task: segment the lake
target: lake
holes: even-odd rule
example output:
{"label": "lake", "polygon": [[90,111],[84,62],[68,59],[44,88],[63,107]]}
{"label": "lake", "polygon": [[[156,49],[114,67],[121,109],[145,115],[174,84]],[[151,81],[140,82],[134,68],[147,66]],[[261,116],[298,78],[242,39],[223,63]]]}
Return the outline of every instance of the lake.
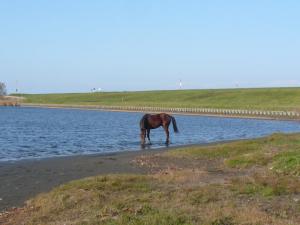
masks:
{"label": "lake", "polygon": [[[119,152],[129,150],[141,150],[139,134],[139,120],[144,113],[115,112],[69,109],[55,109],[20,107],[0,107],[0,122],[1,126],[0,139],[0,161],[6,161],[26,159],[35,159],[59,156],[87,154]],[[171,133],[171,142],[170,146],[174,146],[190,144],[200,144],[220,141],[252,138],[265,136],[277,132],[300,132],[300,123],[295,121],[285,121],[265,120],[195,116],[175,115],[180,133],[174,134],[172,126],[170,127]],[[157,148],[164,147],[165,135],[162,128],[151,131],[152,143],[151,148]]]}

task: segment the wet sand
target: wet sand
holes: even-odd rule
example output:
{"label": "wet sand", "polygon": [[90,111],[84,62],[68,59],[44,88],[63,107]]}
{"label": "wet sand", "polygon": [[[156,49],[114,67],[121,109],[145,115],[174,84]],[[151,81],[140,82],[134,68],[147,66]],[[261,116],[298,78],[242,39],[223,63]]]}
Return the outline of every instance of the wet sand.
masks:
{"label": "wet sand", "polygon": [[[133,151],[129,152],[118,153],[102,155],[94,155],[76,156],[60,157],[37,160],[25,160],[13,162],[0,162],[0,212],[12,207],[18,207],[23,205],[26,200],[40,193],[49,191],[53,188],[69,181],[86,177],[104,174],[125,173],[135,173],[144,174],[148,172],[144,169],[140,168],[133,164],[132,161],[136,156],[158,152],[157,148],[156,150]],[[165,149],[159,149],[160,152],[167,150]]]}

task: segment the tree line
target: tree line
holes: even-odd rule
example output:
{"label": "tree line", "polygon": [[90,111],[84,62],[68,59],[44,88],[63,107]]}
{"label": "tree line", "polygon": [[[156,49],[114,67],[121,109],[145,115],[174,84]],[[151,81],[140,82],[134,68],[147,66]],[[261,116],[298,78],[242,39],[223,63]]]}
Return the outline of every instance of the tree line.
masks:
{"label": "tree line", "polygon": [[0,82],[0,96],[4,96],[8,94],[7,93],[6,84],[4,82]]}

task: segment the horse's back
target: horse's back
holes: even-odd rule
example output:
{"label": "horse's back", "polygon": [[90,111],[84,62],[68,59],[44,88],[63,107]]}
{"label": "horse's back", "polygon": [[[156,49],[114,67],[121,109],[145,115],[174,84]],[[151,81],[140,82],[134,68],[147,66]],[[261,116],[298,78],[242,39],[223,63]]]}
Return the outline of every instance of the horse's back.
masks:
{"label": "horse's back", "polygon": [[169,124],[171,121],[171,116],[165,113],[160,113],[158,114],[145,114],[142,118],[140,122],[140,125],[141,129],[153,129],[157,128],[166,124]]}
{"label": "horse's back", "polygon": [[166,119],[170,118],[170,115],[165,113],[162,113],[158,114],[162,120],[166,120]]}

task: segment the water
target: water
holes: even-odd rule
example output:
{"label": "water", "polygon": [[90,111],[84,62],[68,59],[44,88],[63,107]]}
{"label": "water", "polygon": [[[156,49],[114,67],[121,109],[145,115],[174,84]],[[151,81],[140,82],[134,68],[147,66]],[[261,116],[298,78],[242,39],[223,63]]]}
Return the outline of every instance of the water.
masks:
{"label": "water", "polygon": [[[7,107],[0,107],[0,161],[40,158],[71,155],[116,152],[130,150],[141,150],[139,135],[139,123],[142,113],[113,112],[66,109],[21,108]],[[175,115],[180,133],[175,135],[171,126],[171,146],[180,145],[202,143],[208,143],[218,141],[259,137],[268,135],[277,132],[300,132],[300,122],[245,119],[222,118],[194,116]],[[155,148],[164,147],[165,135],[162,128],[151,131],[152,143],[151,148]]]}

